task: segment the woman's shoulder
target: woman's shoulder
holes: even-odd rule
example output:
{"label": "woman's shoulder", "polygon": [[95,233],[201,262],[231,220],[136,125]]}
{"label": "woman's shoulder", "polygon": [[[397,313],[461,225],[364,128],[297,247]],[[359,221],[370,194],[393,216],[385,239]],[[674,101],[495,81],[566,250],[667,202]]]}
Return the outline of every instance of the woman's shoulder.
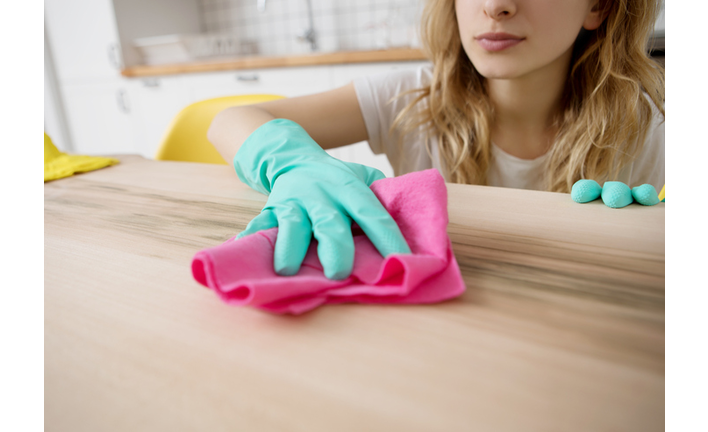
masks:
{"label": "woman's shoulder", "polygon": [[392,92],[399,93],[402,91],[426,87],[430,83],[433,72],[432,64],[427,63],[411,66],[402,66],[391,70],[363,76],[354,80],[355,85],[366,85],[384,92]]}
{"label": "woman's shoulder", "polygon": [[660,109],[650,96],[650,95],[645,92],[641,93],[650,106],[652,114],[651,127],[652,130],[664,124],[664,109],[663,102]]}
{"label": "woman's shoulder", "polygon": [[622,170],[620,181],[632,186],[636,186],[646,183],[652,184],[659,191],[663,185],[665,180],[665,133],[663,109],[659,109],[648,95],[644,94],[652,109],[652,116],[651,121],[645,135],[644,141],[638,154],[636,154],[631,164]]}
{"label": "woman's shoulder", "polygon": [[646,132],[643,149],[643,155],[640,155],[640,159],[650,153],[660,154],[663,159],[665,148],[665,118],[663,106],[660,109],[646,93],[644,95],[651,107],[652,112],[651,117],[651,121]]}

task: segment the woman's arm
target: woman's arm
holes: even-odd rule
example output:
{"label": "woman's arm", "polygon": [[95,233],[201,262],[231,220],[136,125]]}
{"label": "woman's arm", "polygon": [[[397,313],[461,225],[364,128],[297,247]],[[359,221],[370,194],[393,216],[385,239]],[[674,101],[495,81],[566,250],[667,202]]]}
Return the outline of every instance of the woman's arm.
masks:
{"label": "woman's arm", "polygon": [[324,150],[358,142],[368,138],[366,128],[353,84],[353,82],[340,88],[312,95],[282,99],[252,105],[232,107],[220,112],[213,120],[207,135],[209,140],[225,160],[231,162],[244,141],[259,127],[265,123],[276,118],[288,119],[298,123]]}

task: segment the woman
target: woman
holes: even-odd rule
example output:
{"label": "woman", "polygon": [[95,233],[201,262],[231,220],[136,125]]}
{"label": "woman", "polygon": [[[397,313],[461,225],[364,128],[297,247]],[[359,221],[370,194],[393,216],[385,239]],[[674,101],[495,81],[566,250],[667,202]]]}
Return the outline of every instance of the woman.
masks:
{"label": "woman", "polygon": [[313,234],[318,241],[318,253],[327,277],[342,278],[350,274],[353,256],[350,224],[356,221],[383,255],[410,251],[391,218],[367,189],[371,182],[384,176],[379,171],[332,159],[322,150],[368,140],[375,153],[386,152],[396,174],[435,167],[451,182],[568,192],[578,179],[613,180],[633,185],[649,183],[657,188],[664,184],[663,70],[646,55],[646,47],[660,4],[653,0],[431,0],[425,7],[421,31],[424,48],[432,63],[430,67],[363,78],[341,88],[319,94],[227,109],[215,118],[208,137],[226,160],[232,160],[241,180],[270,196],[262,214],[251,222],[242,235],[279,226],[274,262],[278,274],[296,274]]}

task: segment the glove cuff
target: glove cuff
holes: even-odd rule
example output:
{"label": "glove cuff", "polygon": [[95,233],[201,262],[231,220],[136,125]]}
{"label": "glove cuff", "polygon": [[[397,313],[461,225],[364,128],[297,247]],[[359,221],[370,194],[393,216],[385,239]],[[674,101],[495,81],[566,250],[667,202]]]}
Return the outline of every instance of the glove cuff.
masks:
{"label": "glove cuff", "polygon": [[262,125],[247,138],[239,149],[234,158],[233,163],[235,170],[240,180],[261,193],[270,194],[273,185],[279,174],[286,171],[295,162],[301,161],[315,157],[329,156],[309,135],[299,124],[287,119],[274,119]]}

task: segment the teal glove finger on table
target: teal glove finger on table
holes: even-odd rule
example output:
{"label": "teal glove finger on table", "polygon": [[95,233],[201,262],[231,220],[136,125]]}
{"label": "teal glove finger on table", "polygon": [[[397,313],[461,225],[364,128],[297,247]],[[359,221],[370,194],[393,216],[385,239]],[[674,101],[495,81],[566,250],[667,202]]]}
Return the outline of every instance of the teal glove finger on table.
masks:
{"label": "teal glove finger on table", "polygon": [[623,208],[635,202],[645,206],[652,206],[658,204],[660,200],[655,188],[649,184],[645,184],[632,188],[622,182],[614,181],[607,181],[601,186],[596,180],[581,179],[574,184],[571,190],[571,197],[575,202],[582,203],[586,203],[601,198],[604,204],[611,208]]}

